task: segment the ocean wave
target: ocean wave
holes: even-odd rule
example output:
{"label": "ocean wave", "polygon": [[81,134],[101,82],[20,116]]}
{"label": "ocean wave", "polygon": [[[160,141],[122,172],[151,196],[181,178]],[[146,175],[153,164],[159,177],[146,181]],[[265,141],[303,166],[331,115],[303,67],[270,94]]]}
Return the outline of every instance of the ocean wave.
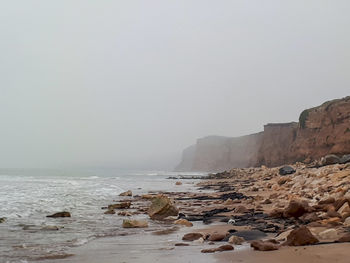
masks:
{"label": "ocean wave", "polygon": [[88,177],[82,177],[79,179],[86,180],[93,180],[101,178],[98,176],[90,176]]}

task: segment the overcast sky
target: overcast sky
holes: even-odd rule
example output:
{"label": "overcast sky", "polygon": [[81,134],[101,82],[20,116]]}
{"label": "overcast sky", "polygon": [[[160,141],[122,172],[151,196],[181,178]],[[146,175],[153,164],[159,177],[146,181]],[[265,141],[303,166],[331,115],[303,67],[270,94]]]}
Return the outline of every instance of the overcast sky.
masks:
{"label": "overcast sky", "polygon": [[287,1],[250,0],[234,1],[179,0],[115,1],[62,0],[56,1],[0,0],[0,167],[110,166],[132,168],[167,168],[175,165],[183,149],[200,137],[208,135],[238,136],[261,131],[264,124],[271,122],[286,122],[297,120],[302,109],[318,105],[325,101],[350,95],[350,1],[295,0]]}

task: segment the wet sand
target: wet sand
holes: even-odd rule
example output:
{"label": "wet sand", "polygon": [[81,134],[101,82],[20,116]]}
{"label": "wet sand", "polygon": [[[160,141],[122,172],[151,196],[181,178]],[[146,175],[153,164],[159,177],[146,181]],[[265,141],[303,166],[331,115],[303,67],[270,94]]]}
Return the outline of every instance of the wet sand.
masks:
{"label": "wet sand", "polygon": [[217,254],[216,256],[217,262],[234,263],[297,263],[350,263],[350,243],[345,244],[337,244],[321,245],[298,247],[286,247],[279,249],[281,250],[267,252],[248,250],[237,252],[228,252],[224,254]]}

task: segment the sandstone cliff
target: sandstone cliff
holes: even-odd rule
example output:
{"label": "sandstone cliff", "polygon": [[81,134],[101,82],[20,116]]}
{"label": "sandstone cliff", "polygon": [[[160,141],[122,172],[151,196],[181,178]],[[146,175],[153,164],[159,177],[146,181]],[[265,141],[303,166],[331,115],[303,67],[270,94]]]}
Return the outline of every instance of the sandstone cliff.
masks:
{"label": "sandstone cliff", "polygon": [[264,131],[260,133],[234,138],[229,137],[211,136],[200,139],[198,139],[196,144],[184,151],[182,163],[177,168],[177,170],[188,171],[218,171],[227,170],[233,168],[240,168],[264,165],[271,167],[299,161],[309,162],[328,154],[336,154],[340,155],[350,153],[350,97],[331,101],[325,103],[320,106],[303,111],[299,118],[299,123],[295,122],[274,124],[268,124],[264,126]]}

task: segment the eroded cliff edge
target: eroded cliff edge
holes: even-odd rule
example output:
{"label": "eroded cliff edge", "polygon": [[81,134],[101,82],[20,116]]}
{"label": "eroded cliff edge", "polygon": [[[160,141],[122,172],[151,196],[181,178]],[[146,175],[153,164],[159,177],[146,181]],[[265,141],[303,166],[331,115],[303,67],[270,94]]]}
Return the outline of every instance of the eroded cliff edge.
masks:
{"label": "eroded cliff edge", "polygon": [[326,102],[320,106],[305,110],[300,115],[299,122],[266,124],[264,127],[264,131],[259,133],[240,137],[232,137],[210,136],[204,138],[198,139],[196,144],[186,149],[183,154],[182,161],[176,168],[177,171],[218,171],[227,170],[233,168],[240,168],[264,165],[270,167],[297,162],[297,161],[308,162],[318,159],[328,154],[334,154],[341,155],[350,153],[350,96],[344,98]]}

